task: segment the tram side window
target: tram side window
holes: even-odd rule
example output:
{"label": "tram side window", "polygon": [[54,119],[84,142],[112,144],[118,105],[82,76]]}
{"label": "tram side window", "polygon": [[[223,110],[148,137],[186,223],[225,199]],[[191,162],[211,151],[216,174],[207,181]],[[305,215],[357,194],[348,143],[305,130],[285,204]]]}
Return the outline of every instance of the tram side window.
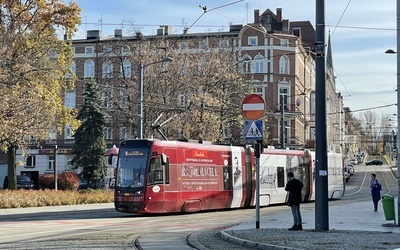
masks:
{"label": "tram side window", "polygon": [[[160,158],[155,158],[151,159],[149,172],[148,177],[148,185],[150,185],[159,184],[163,182],[163,170]],[[165,183],[169,183],[169,163],[167,160],[167,163],[165,167]]]}
{"label": "tram side window", "polygon": [[285,185],[285,180],[284,182],[285,178],[284,167],[277,167],[277,183],[278,187],[284,187]]}
{"label": "tram side window", "polygon": [[224,190],[231,190],[232,188],[231,174],[232,168],[231,166],[224,166],[223,169],[223,176],[224,186]]}

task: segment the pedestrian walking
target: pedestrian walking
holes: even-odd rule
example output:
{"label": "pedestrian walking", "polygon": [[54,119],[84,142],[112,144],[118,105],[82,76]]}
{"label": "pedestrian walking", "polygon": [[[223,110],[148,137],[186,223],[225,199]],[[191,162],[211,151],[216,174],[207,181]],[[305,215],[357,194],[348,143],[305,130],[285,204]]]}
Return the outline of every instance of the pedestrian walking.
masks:
{"label": "pedestrian walking", "polygon": [[378,207],[378,203],[381,198],[380,192],[382,188],[381,184],[379,182],[376,178],[376,174],[374,173],[372,173],[371,176],[370,185],[372,198],[374,206],[374,211],[377,211]]}
{"label": "pedestrian walking", "polygon": [[302,200],[301,195],[301,191],[303,187],[304,186],[302,182],[294,177],[294,173],[290,171],[287,175],[288,179],[285,189],[288,193],[288,206],[290,206],[292,212],[294,223],[292,227],[288,229],[291,230],[302,230],[302,219],[300,211],[300,204]]}

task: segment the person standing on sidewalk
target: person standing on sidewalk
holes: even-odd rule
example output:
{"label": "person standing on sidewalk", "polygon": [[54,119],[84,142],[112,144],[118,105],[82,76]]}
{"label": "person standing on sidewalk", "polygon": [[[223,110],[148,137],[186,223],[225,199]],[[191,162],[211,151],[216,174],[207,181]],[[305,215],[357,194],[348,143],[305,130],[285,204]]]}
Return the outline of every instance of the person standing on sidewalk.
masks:
{"label": "person standing on sidewalk", "polygon": [[300,211],[300,204],[302,199],[301,196],[301,191],[304,185],[301,181],[295,178],[294,177],[294,173],[290,171],[287,175],[288,179],[285,189],[288,193],[288,205],[289,207],[290,205],[292,213],[294,222],[293,226],[288,230],[302,230],[302,219]]}
{"label": "person standing on sidewalk", "polygon": [[370,185],[372,198],[374,206],[374,211],[377,211],[378,207],[378,203],[381,198],[380,192],[382,188],[381,184],[379,182],[376,178],[376,174],[374,173],[371,174],[371,178]]}

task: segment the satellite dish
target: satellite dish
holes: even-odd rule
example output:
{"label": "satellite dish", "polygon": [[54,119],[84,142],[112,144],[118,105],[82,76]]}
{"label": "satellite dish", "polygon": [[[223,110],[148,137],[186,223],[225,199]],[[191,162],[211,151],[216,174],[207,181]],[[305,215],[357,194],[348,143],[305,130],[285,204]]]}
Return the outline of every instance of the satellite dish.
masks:
{"label": "satellite dish", "polygon": [[296,101],[296,106],[300,106],[301,105],[301,101],[302,100],[298,99]]}

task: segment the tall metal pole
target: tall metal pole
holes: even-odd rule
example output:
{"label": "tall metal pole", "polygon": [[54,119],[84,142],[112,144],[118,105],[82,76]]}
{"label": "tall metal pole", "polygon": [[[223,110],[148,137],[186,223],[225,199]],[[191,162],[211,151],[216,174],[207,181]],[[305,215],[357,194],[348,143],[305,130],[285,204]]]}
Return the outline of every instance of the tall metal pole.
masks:
{"label": "tall metal pole", "polygon": [[142,139],[144,137],[142,136],[143,130],[143,86],[143,68],[144,68],[143,64],[139,64],[138,69],[138,111],[137,130],[137,137],[138,139]]}
{"label": "tall metal pole", "polygon": [[262,141],[257,141],[257,142],[255,145],[255,153],[256,181],[256,229],[260,228],[260,157],[262,149]]}
{"label": "tall metal pole", "polygon": [[285,147],[285,141],[284,134],[285,136],[284,129],[284,102],[283,95],[280,95],[280,109],[281,113],[280,126],[281,129],[280,134],[280,139],[281,149],[284,149]]}
{"label": "tall metal pole", "polygon": [[397,225],[400,226],[400,156],[399,152],[400,152],[399,148],[400,144],[400,135],[399,131],[400,125],[400,107],[399,103],[400,99],[400,55],[399,57],[400,51],[400,0],[397,0],[396,3],[396,28],[397,44],[396,48],[397,52],[396,59],[397,57],[397,68],[396,72],[397,76],[397,153],[396,157],[397,163],[397,170],[398,192],[398,198],[397,196],[398,204],[397,203],[398,207],[397,221]]}
{"label": "tall metal pole", "polygon": [[316,120],[316,152],[315,181],[316,190],[315,201],[315,230],[318,231],[329,230],[328,192],[327,152],[327,126],[326,121],[327,117],[326,112],[326,81],[325,58],[325,0],[316,0]]}
{"label": "tall metal pole", "polygon": [[57,153],[58,148],[57,144],[55,145],[54,146],[54,189],[57,190],[58,190],[57,176],[58,174],[57,157],[58,153],[57,155],[58,151]]}

